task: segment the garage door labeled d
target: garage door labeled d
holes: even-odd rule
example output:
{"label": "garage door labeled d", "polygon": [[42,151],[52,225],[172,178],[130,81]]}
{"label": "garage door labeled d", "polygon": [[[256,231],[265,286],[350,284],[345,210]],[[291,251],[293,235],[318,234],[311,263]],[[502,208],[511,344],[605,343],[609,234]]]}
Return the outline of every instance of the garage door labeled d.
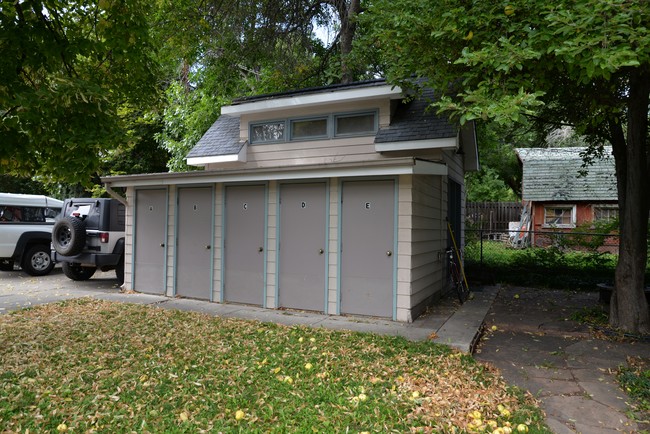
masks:
{"label": "garage door labeled d", "polygon": [[224,254],[224,300],[228,302],[263,305],[264,288],[265,232],[264,228],[265,216],[265,185],[247,185],[245,186],[226,186]]}
{"label": "garage door labeled d", "polygon": [[394,273],[393,260],[395,220],[394,215],[394,181],[356,181],[344,182],[342,187],[341,222],[341,248],[340,307],[341,313],[386,317],[393,317],[393,277]]}
{"label": "garage door labeled d", "polygon": [[280,193],[279,295],[280,307],[320,311],[324,311],[326,268],[326,183],[314,183],[312,184],[286,184],[281,186]]}
{"label": "garage door labeled d", "polygon": [[166,272],[165,268],[166,242],[167,233],[166,228],[167,221],[166,217],[167,209],[166,205],[167,197],[166,189],[136,190],[136,204],[135,217],[136,221],[134,237],[135,241],[134,282],[134,289],[140,292],[154,294],[165,294],[165,280]]}
{"label": "garage door labeled d", "polygon": [[213,191],[211,187],[194,187],[190,188],[178,188],[178,204],[177,215],[178,219],[177,240],[176,293],[180,296],[209,300],[211,291],[211,275],[213,253],[212,248],[213,232],[212,227]]}

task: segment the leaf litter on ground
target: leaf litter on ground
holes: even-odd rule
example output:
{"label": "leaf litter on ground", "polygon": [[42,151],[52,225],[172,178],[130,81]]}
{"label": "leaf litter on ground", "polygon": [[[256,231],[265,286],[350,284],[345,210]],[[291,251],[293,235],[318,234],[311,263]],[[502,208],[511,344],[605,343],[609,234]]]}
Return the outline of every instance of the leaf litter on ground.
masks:
{"label": "leaf litter on ground", "polygon": [[369,432],[491,432],[498,426],[507,431],[522,423],[533,432],[548,432],[533,397],[510,388],[493,368],[442,345],[369,334],[263,323],[145,306],[87,299],[78,299],[31,308],[0,316],[0,433],[51,432]]}

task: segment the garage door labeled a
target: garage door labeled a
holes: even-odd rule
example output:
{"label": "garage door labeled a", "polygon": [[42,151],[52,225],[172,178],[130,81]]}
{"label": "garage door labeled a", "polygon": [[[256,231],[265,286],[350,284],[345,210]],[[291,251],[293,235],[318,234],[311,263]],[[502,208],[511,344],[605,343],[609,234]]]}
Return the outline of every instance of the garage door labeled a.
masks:
{"label": "garage door labeled a", "polygon": [[393,260],[395,219],[394,214],[394,182],[389,180],[379,181],[356,181],[344,182],[342,188],[341,221],[341,250],[340,305],[341,313],[388,317],[393,317],[393,277],[394,273]]}
{"label": "garage door labeled a", "polygon": [[167,210],[167,189],[136,190],[136,199],[134,245],[135,252],[134,271],[134,289],[140,292],[154,294],[165,294],[165,279],[166,273],[165,266],[167,227],[166,229],[167,220],[166,216]]}
{"label": "garage door labeled a", "polygon": [[279,301],[281,307],[320,311],[324,311],[326,268],[326,183],[314,183],[312,184],[285,184],[280,187],[280,232],[279,255]]}
{"label": "garage door labeled a", "polygon": [[265,220],[265,185],[248,185],[244,186],[226,186],[225,214],[224,259],[224,300],[228,302],[263,305],[264,286],[265,236],[264,224]]}
{"label": "garage door labeled a", "polygon": [[213,254],[212,248],[213,232],[212,227],[213,191],[211,187],[194,187],[190,188],[179,188],[178,193],[177,226],[176,277],[176,294],[180,296],[209,300],[212,287],[211,283]]}

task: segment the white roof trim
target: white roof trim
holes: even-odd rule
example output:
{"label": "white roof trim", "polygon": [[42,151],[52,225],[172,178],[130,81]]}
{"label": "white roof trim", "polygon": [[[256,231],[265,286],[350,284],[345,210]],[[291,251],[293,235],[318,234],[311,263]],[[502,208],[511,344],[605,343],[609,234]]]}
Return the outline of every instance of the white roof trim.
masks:
{"label": "white roof trim", "polygon": [[375,151],[378,152],[403,151],[413,150],[436,149],[450,150],[451,149],[457,149],[459,145],[458,136],[450,138],[431,139],[421,140],[405,141],[381,143],[375,143]]}
{"label": "white roof trim", "polygon": [[389,85],[361,88],[335,90],[313,94],[280,96],[262,100],[256,100],[222,107],[220,112],[224,115],[236,115],[249,114],[278,109],[300,108],[331,103],[345,103],[351,101],[355,101],[387,97],[394,99],[402,97],[402,90],[400,87]]}
{"label": "white roof trim", "polygon": [[247,143],[245,143],[237,154],[231,154],[216,156],[192,157],[186,159],[188,165],[202,167],[208,164],[220,163],[239,162],[243,163],[247,162]]}
{"label": "white roof trim", "polygon": [[246,171],[236,172],[238,171],[220,173],[216,171],[204,172],[190,172],[184,175],[176,174],[169,176],[165,174],[158,174],[154,176],[140,175],[125,175],[121,180],[119,176],[101,180],[112,187],[130,187],[201,184],[210,183],[243,182],[254,182],[276,180],[287,180],[320,179],[335,177],[358,177],[381,176],[410,175],[438,175],[445,176],[449,173],[445,164],[409,158],[401,160],[398,164],[342,167],[326,167],[312,168],[308,170]]}

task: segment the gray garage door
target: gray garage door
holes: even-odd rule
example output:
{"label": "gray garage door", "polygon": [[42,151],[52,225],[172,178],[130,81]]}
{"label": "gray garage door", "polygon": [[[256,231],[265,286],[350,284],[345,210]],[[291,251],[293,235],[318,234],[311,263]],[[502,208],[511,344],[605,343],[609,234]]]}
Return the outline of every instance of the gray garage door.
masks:
{"label": "gray garage door", "polygon": [[166,203],[167,199],[167,189],[136,190],[136,206],[135,215],[136,221],[134,237],[135,254],[134,289],[140,292],[155,294],[165,294],[165,264],[167,228],[166,227],[167,221],[166,217],[167,209]]}
{"label": "gray garage door", "polygon": [[326,264],[326,183],[314,183],[312,184],[286,184],[281,186],[280,195],[280,234],[279,267],[279,299],[281,307],[320,311],[324,311]]}
{"label": "gray garage door", "polygon": [[176,266],[176,294],[180,296],[210,300],[211,286],[211,274],[213,255],[212,245],[213,235],[212,222],[213,200],[213,191],[211,187],[194,187],[190,188],[179,188],[178,192]]}
{"label": "gray garage door", "polygon": [[264,264],[265,256],[264,249],[265,233],[264,229],[265,215],[265,185],[249,185],[245,186],[226,186],[225,217],[226,215],[224,243],[224,301],[257,305],[263,305],[264,283]]}
{"label": "gray garage door", "polygon": [[394,181],[367,181],[344,182],[342,187],[341,230],[341,250],[340,305],[341,313],[389,317],[393,317],[393,279],[394,219]]}

